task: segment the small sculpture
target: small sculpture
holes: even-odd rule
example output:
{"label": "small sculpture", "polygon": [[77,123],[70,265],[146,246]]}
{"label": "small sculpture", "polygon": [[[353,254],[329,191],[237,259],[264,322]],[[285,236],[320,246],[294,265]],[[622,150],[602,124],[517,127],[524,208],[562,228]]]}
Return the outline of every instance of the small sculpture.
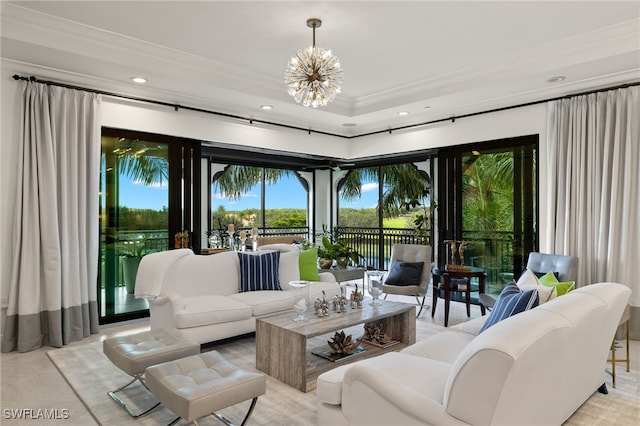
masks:
{"label": "small sculpture", "polygon": [[374,322],[365,323],[364,327],[365,333],[362,339],[383,344],[387,343],[389,340],[386,335],[383,331],[383,326],[381,321],[372,321]]}
{"label": "small sculpture", "polygon": [[352,335],[345,335],[344,331],[340,331],[335,333],[334,337],[330,340],[328,342],[329,347],[332,349],[331,354],[334,355],[351,355],[359,345],[362,339],[358,339],[353,342]]}
{"label": "small sculpture", "polygon": [[363,293],[358,291],[358,286],[356,283],[354,292],[352,292],[350,297],[351,301],[351,308],[362,308]]}
{"label": "small sculpture", "polygon": [[344,294],[344,290],[341,286],[340,292],[341,290],[341,294],[334,297],[333,304],[333,308],[335,312],[345,313],[347,310],[347,300]]}
{"label": "small sculpture", "polygon": [[328,316],[329,314],[329,305],[327,300],[326,299],[326,294],[324,290],[322,292],[322,299],[318,298],[314,304],[315,314],[316,316],[321,317]]}

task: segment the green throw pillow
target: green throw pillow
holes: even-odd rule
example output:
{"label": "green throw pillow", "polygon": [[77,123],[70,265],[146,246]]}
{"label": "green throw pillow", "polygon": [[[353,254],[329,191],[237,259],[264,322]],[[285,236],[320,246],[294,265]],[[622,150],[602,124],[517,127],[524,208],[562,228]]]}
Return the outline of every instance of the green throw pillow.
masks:
{"label": "green throw pillow", "polygon": [[556,287],[556,293],[558,297],[567,293],[575,289],[575,281],[565,282],[559,282],[558,280],[552,272],[549,272],[538,279],[541,284],[552,287]]}
{"label": "green throw pillow", "polygon": [[317,248],[312,248],[312,249],[300,251],[299,262],[300,280],[313,281],[319,281],[320,279],[317,264]]}

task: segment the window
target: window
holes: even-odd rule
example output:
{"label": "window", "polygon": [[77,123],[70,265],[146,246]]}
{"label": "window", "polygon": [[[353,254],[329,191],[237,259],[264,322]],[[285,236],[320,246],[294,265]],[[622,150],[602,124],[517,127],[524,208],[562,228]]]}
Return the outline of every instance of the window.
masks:
{"label": "window", "polygon": [[220,246],[224,245],[224,234],[229,224],[233,223],[238,230],[259,229],[261,235],[308,235],[308,189],[305,182],[292,170],[257,167],[253,166],[212,164],[213,180],[211,187],[211,233],[217,236],[212,244]]}

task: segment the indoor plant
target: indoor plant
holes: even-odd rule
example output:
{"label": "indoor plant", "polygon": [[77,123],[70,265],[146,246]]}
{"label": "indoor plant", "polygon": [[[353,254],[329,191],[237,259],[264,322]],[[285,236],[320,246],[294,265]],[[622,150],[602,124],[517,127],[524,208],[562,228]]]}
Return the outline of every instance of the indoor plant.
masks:
{"label": "indoor plant", "polygon": [[339,268],[340,267],[345,268],[351,263],[358,265],[362,256],[354,249],[339,239],[339,234],[335,228],[330,234],[323,226],[322,244],[318,249],[319,264],[321,268],[326,269],[330,268],[335,260]]}

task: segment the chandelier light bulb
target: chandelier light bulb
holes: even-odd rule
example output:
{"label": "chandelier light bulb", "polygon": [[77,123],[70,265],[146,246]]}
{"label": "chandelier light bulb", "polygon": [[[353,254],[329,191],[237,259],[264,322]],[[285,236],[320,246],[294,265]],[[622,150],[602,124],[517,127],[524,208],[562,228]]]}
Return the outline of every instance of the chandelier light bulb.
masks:
{"label": "chandelier light bulb", "polygon": [[316,108],[320,106],[325,106],[334,99],[339,92],[343,77],[343,73],[338,59],[331,51],[315,45],[315,29],[320,27],[321,23],[319,19],[312,18],[307,21],[307,26],[313,28],[313,45],[305,49],[298,50],[295,56],[290,59],[286,69],[284,81],[288,92],[297,103],[302,103],[303,106]]}

